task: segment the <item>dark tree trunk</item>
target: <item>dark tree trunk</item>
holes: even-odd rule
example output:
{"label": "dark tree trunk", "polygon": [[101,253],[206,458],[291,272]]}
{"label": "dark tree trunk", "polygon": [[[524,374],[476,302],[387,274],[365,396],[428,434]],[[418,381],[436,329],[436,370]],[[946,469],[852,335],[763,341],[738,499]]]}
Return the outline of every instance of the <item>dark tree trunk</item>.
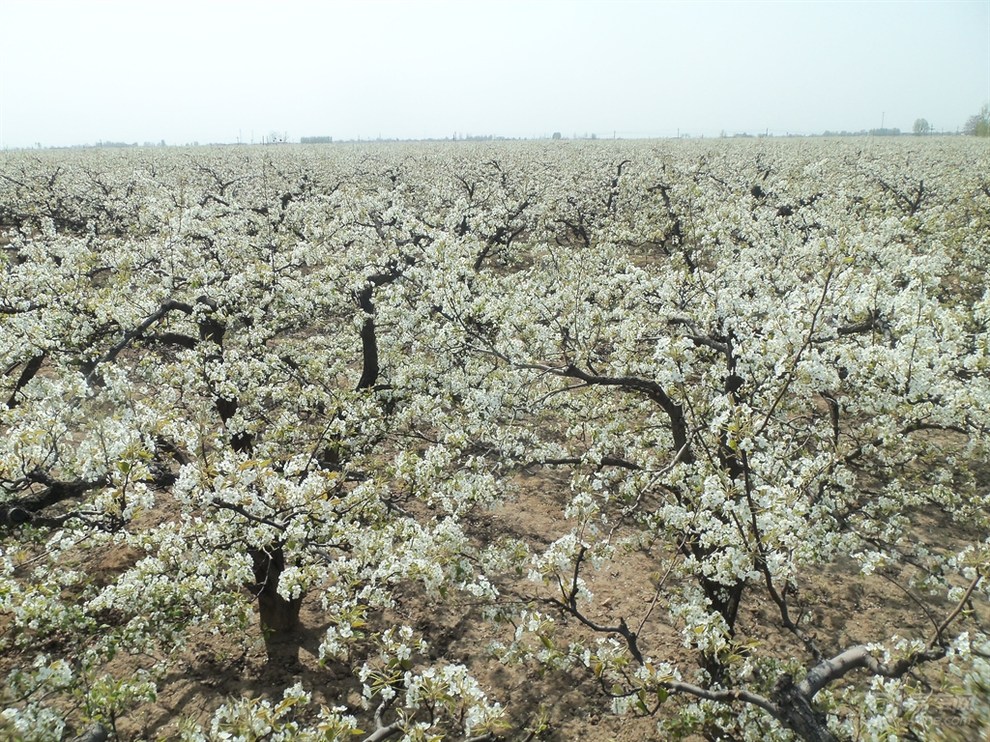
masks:
{"label": "dark tree trunk", "polygon": [[257,598],[261,627],[270,664],[297,664],[299,644],[297,635],[300,627],[300,613],[302,597],[287,599],[280,595],[277,590],[280,576],[285,567],[284,552],[280,546],[269,550],[253,549],[249,552],[252,558],[255,584],[250,587]]}
{"label": "dark tree trunk", "polygon": [[[741,583],[733,586],[725,586],[701,576],[700,581],[703,589],[712,606],[723,618],[727,625],[730,638],[735,636],[735,624],[745,585]],[[700,658],[701,667],[707,671],[711,677],[711,682],[722,685],[726,680],[727,667],[719,657],[704,652]]]}
{"label": "dark tree trunk", "polygon": [[16,383],[14,388],[7,403],[8,409],[12,409],[20,402],[17,398],[18,393],[27,385],[40,369],[46,357],[46,352],[43,352],[38,355],[31,358],[26,364]]}
{"label": "dark tree trunk", "polygon": [[787,727],[807,742],[837,742],[837,738],[828,730],[825,715],[813,708],[810,701],[794,683],[791,676],[784,674],[777,682],[772,695],[772,699],[780,710],[779,720]]}
{"label": "dark tree trunk", "polygon": [[[233,400],[220,396],[215,399],[215,406],[221,418],[222,422],[226,425],[232,417],[236,414],[239,404],[237,400]],[[253,444],[253,435],[245,431],[242,431],[230,437],[230,444],[232,449],[239,453],[249,453]]]}
{"label": "dark tree trunk", "polygon": [[358,295],[359,304],[365,316],[360,335],[361,335],[363,358],[363,366],[362,375],[357,386],[357,390],[372,388],[377,381],[380,371],[379,367],[377,342],[374,313],[375,309],[372,299],[373,284],[369,283]]}

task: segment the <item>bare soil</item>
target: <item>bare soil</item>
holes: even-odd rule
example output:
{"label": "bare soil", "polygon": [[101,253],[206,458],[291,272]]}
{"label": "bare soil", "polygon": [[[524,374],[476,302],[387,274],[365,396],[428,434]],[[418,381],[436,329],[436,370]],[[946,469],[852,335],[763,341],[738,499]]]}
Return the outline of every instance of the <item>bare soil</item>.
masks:
{"label": "bare soil", "polygon": [[[513,627],[482,620],[483,606],[465,600],[431,601],[411,589],[391,614],[377,617],[380,622],[406,623],[419,630],[430,645],[430,658],[465,664],[493,698],[508,709],[510,725],[508,739],[528,739],[632,742],[659,739],[655,719],[613,715],[609,700],[590,673],[577,669],[564,673],[542,673],[538,667],[503,666],[487,651],[493,641],[510,641]],[[353,667],[319,663],[319,646],[328,625],[314,595],[303,602],[298,645],[277,663],[269,662],[257,619],[247,631],[214,634],[202,628],[191,631],[185,653],[159,685],[158,698],[117,721],[121,739],[174,739],[189,720],[208,725],[215,708],[228,699],[242,697],[280,699],[283,689],[299,681],[313,695],[313,705],[348,706],[373,729],[370,714],[360,708],[360,687]],[[933,630],[933,618],[921,610],[902,573],[862,576],[852,558],[838,560],[829,570],[805,576],[800,598],[810,616],[810,631],[824,649],[836,651],[859,644],[882,640],[891,635],[927,638]],[[690,668],[695,666],[691,653],[682,644],[677,626],[667,625],[662,604],[649,611],[656,599],[655,576],[666,568],[669,555],[630,550],[602,567],[584,574],[595,601],[587,613],[601,624],[613,624],[623,618],[634,628],[649,614],[639,631],[644,653]],[[568,492],[567,479],[548,470],[517,477],[515,497],[495,510],[474,515],[467,523],[479,545],[507,537],[522,538],[536,551],[571,529],[561,514]],[[738,623],[739,633],[773,648],[777,656],[801,658],[806,667],[810,661],[797,639],[774,626],[777,606],[755,591],[745,602]],[[97,583],[107,583],[142,556],[135,550],[123,549],[94,554],[89,568]],[[936,701],[947,735],[944,739],[990,740],[990,729],[955,729],[956,702],[940,695]],[[148,665],[147,658],[119,656],[110,670],[120,677]],[[945,529],[947,545],[960,536],[935,515],[919,516],[919,527]],[[588,631],[572,619],[562,622],[560,640],[588,638]],[[508,592],[535,597],[536,586],[523,580],[506,584]],[[973,606],[981,621],[990,622],[990,609],[984,604]],[[147,514],[149,522],[169,517],[163,511]],[[13,659],[0,660],[0,671],[7,672]]]}

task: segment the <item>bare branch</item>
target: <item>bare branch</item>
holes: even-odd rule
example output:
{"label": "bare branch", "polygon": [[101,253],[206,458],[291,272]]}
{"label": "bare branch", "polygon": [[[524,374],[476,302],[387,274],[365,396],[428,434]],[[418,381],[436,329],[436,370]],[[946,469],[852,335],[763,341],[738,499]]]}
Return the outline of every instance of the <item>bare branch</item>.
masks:
{"label": "bare branch", "polygon": [[390,705],[388,701],[384,701],[375,709],[374,719],[376,726],[376,730],[366,737],[362,742],[381,742],[402,732],[402,726],[400,722],[395,722],[386,726],[383,722],[383,716],[386,708]]}
{"label": "bare branch", "polygon": [[636,661],[641,665],[645,663],[645,659],[638,646],[638,635],[629,628],[624,618],[620,618],[618,624],[614,626],[608,626],[597,623],[583,614],[577,607],[578,583],[580,568],[588,548],[582,545],[576,557],[572,578],[572,582],[569,594],[564,593],[563,585],[561,583],[562,593],[565,599],[548,598],[543,601],[554,606],[577,619],[581,623],[596,632],[618,634],[624,638],[630,652]]}
{"label": "bare branch", "polygon": [[930,649],[943,641],[943,635],[948,627],[959,615],[970,600],[973,593],[983,578],[983,574],[977,573],[970,583],[966,591],[953,610],[937,628],[934,634],[930,639],[928,645]]}
{"label": "bare branch", "polygon": [[827,685],[855,669],[866,669],[875,675],[893,678],[900,677],[917,664],[944,656],[945,650],[927,650],[912,654],[889,665],[883,664],[873,657],[868,647],[861,645],[846,650],[832,658],[823,661],[810,670],[806,678],[797,685],[797,690],[809,700],[819,691]]}
{"label": "bare branch", "polygon": [[[565,457],[563,458],[554,458],[544,459],[530,462],[525,466],[535,465],[550,466],[573,465],[579,465],[586,462],[580,457]],[[642,466],[617,457],[604,456],[600,461],[598,469],[608,466],[613,466],[637,471],[642,470]]]}

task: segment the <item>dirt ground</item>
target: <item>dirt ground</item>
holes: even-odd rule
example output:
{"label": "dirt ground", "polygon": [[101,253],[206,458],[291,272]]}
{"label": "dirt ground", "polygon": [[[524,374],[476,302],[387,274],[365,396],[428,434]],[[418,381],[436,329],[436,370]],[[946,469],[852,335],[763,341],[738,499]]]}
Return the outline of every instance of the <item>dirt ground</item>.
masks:
{"label": "dirt ground", "polygon": [[[481,619],[481,607],[456,600],[443,603],[427,601],[412,592],[401,598],[394,616],[380,616],[384,622],[394,619],[415,626],[429,643],[432,656],[466,664],[485,689],[509,710],[508,739],[580,740],[590,742],[660,740],[654,719],[611,714],[609,701],[589,673],[578,670],[556,674],[541,674],[538,669],[502,666],[486,649],[495,640],[509,641],[513,627],[495,625]],[[284,688],[298,681],[313,694],[314,704],[345,705],[360,713],[360,686],[349,666],[320,666],[317,650],[328,625],[313,597],[303,603],[298,663],[268,664],[264,644],[256,621],[246,634],[214,635],[204,631],[191,635],[188,651],[160,686],[158,698],[120,721],[118,729],[124,739],[168,739],[178,735],[182,719],[207,723],[214,709],[226,699],[246,696],[279,699]],[[806,577],[803,599],[812,610],[812,630],[824,647],[837,649],[878,640],[894,633],[911,637],[928,637],[932,623],[897,582],[898,575],[862,577],[851,560],[840,561],[832,570]],[[516,498],[494,511],[474,516],[471,526],[479,543],[508,535],[524,538],[537,549],[568,530],[560,512],[567,485],[550,474],[520,477]],[[605,624],[622,618],[637,626],[656,596],[649,575],[662,567],[663,559],[640,551],[626,553],[597,572],[587,571],[588,585],[595,597],[594,617]],[[755,596],[747,602],[738,622],[740,633],[776,647],[779,655],[808,659],[796,639],[769,626],[777,608],[767,599]],[[643,646],[651,655],[693,667],[691,656],[683,647],[676,627],[664,624],[664,611],[655,609],[642,629]],[[945,740],[990,740],[990,729],[955,729],[953,701],[935,702],[944,712]],[[98,567],[112,575],[134,560],[134,553],[108,554]],[[561,630],[588,637],[572,620]],[[984,620],[990,620],[986,605],[978,607]],[[517,584],[520,592],[534,587]]]}

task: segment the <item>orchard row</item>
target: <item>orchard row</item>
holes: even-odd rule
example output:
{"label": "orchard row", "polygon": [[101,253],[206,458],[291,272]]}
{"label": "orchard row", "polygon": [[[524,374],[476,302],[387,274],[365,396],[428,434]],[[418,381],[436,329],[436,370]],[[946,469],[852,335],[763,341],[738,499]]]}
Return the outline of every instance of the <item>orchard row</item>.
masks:
{"label": "orchard row", "polygon": [[[424,739],[569,738],[591,708],[603,716],[603,735],[650,728],[667,737],[824,740],[930,736],[952,722],[966,735],[988,722],[990,511],[990,290],[990,156],[981,142],[934,139],[899,141],[558,142],[5,153],[0,160],[0,635],[4,734],[39,740],[113,734],[122,739]],[[218,679],[251,678],[253,693],[192,681],[207,654]],[[560,682],[577,690],[553,702]]]}

